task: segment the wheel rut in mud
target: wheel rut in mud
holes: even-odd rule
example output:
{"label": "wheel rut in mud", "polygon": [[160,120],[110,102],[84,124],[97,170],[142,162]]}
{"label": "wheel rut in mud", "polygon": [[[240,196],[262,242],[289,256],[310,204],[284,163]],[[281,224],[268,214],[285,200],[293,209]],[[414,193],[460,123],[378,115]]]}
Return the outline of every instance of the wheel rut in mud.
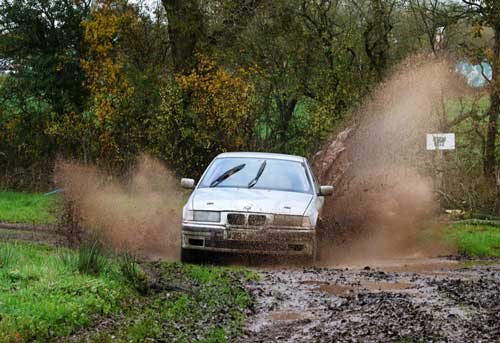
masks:
{"label": "wheel rut in mud", "polygon": [[286,269],[260,269],[261,281],[248,285],[256,301],[255,313],[251,315],[244,335],[238,342],[348,342],[359,341],[368,342],[415,341],[448,342],[478,341],[487,342],[500,341],[500,261],[468,267],[461,263],[448,263],[441,265],[429,264],[429,268],[416,265],[399,268],[396,272],[393,268],[321,268],[313,267]]}

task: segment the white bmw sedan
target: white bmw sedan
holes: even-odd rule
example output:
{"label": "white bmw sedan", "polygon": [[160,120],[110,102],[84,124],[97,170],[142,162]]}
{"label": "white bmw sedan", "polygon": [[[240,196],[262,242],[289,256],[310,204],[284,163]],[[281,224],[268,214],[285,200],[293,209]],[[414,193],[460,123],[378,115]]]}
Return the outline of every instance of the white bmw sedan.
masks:
{"label": "white bmw sedan", "polygon": [[298,156],[268,153],[235,152],[220,154],[213,160],[196,185],[193,179],[181,179],[181,185],[186,188],[195,188],[183,209],[182,238],[181,256],[183,261],[195,261],[202,251],[261,254],[277,254],[300,255],[315,259],[317,255],[317,227],[324,202],[324,196],[332,194],[333,186],[319,186],[306,159]]}

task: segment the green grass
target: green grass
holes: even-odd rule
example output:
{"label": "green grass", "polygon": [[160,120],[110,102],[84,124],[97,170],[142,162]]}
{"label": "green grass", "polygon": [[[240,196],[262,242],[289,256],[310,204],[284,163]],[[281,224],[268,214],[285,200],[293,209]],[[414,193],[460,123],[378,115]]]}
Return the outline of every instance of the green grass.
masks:
{"label": "green grass", "polygon": [[472,257],[500,257],[500,227],[484,225],[458,224],[453,224],[445,231],[445,238],[455,244],[461,254]]}
{"label": "green grass", "polygon": [[[163,262],[149,262],[138,265],[148,277],[148,290],[139,294],[132,282],[121,272],[122,260],[115,257],[107,257],[99,272],[92,274],[83,273],[78,270],[78,251],[31,243],[0,243],[0,342],[63,342],[68,339],[68,335],[74,335],[77,341],[104,342],[144,342],[147,338],[166,342],[229,342],[242,332],[246,310],[252,305],[252,299],[242,285],[249,280],[257,278],[255,274],[241,268],[212,267]],[[109,324],[103,327],[94,326],[104,321]]]}
{"label": "green grass", "polygon": [[459,116],[463,112],[469,112],[474,109],[478,111],[480,115],[485,113],[489,109],[490,105],[490,101],[489,96],[485,95],[480,98],[476,100],[472,97],[465,97],[460,99],[462,100],[449,99],[445,101],[445,109],[449,119],[453,119]]}
{"label": "green grass", "polygon": [[52,196],[45,196],[41,194],[10,192],[0,192],[0,222],[21,223],[47,224],[55,222],[55,217],[49,212],[55,198]]}
{"label": "green grass", "polygon": [[119,324],[119,330],[111,329],[91,334],[91,340],[96,342],[110,341],[110,337],[114,336],[113,342],[141,342],[146,337],[159,341],[172,342],[231,342],[233,338],[241,334],[246,316],[245,311],[252,305],[252,299],[242,286],[244,282],[256,278],[255,274],[240,268],[212,267],[192,265],[187,265],[179,263],[161,263],[155,265],[156,271],[161,273],[163,281],[175,285],[182,285],[187,291],[175,292],[161,292],[152,296],[131,299],[125,310],[126,319]]}
{"label": "green grass", "polygon": [[90,325],[94,315],[105,315],[119,311],[119,301],[130,292],[119,280],[112,276],[111,270],[95,276],[78,273],[62,256],[76,254],[73,252],[48,246],[16,243],[1,243],[0,248],[0,257],[7,253],[10,257],[7,263],[0,267],[0,342],[27,341],[47,341],[62,336],[66,336],[82,327]]}

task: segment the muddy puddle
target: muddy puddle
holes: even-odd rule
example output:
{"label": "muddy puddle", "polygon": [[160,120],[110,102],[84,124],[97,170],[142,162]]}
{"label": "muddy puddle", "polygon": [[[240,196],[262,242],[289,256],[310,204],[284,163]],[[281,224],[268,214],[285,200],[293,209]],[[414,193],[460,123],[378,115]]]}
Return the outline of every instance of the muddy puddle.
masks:
{"label": "muddy puddle", "polygon": [[399,266],[393,261],[380,261],[376,263],[333,267],[296,266],[284,268],[269,267],[256,269],[261,275],[261,280],[249,286],[256,302],[255,313],[251,314],[244,336],[238,342],[381,342],[404,341],[447,342],[500,342],[500,260],[486,264],[469,261],[465,264],[456,260],[432,259],[418,262],[407,260]]}
{"label": "muddy puddle", "polygon": [[407,272],[411,273],[432,272],[438,272],[443,270],[456,269],[464,265],[455,259],[441,258],[395,258],[393,259],[377,259],[360,262],[355,262],[348,264],[338,264],[325,262],[321,262],[317,265],[320,267],[342,269],[380,270],[386,272]]}
{"label": "muddy puddle", "polygon": [[331,294],[338,296],[349,296],[353,295],[356,291],[384,291],[388,292],[393,291],[398,291],[411,289],[414,287],[411,283],[401,282],[390,282],[364,281],[354,285],[345,285],[331,284],[327,282],[310,280],[302,282],[304,284],[309,284],[318,286],[314,290]]}
{"label": "muddy puddle", "polygon": [[277,311],[269,313],[268,317],[266,318],[270,321],[292,321],[305,320],[312,319],[313,317],[310,313],[301,311],[292,311],[288,310],[290,311]]}

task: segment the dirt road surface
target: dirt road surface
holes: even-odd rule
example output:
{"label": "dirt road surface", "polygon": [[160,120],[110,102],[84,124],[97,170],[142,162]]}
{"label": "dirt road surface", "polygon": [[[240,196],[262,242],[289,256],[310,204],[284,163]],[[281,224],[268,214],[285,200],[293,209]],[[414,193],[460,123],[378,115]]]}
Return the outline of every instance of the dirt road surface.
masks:
{"label": "dirt road surface", "polygon": [[256,300],[255,312],[251,315],[244,337],[238,342],[500,342],[500,261],[473,261],[463,262],[441,259],[437,260],[411,260],[387,261],[369,266],[324,268],[316,267],[272,268],[257,268],[262,275],[261,280],[249,286]]}

